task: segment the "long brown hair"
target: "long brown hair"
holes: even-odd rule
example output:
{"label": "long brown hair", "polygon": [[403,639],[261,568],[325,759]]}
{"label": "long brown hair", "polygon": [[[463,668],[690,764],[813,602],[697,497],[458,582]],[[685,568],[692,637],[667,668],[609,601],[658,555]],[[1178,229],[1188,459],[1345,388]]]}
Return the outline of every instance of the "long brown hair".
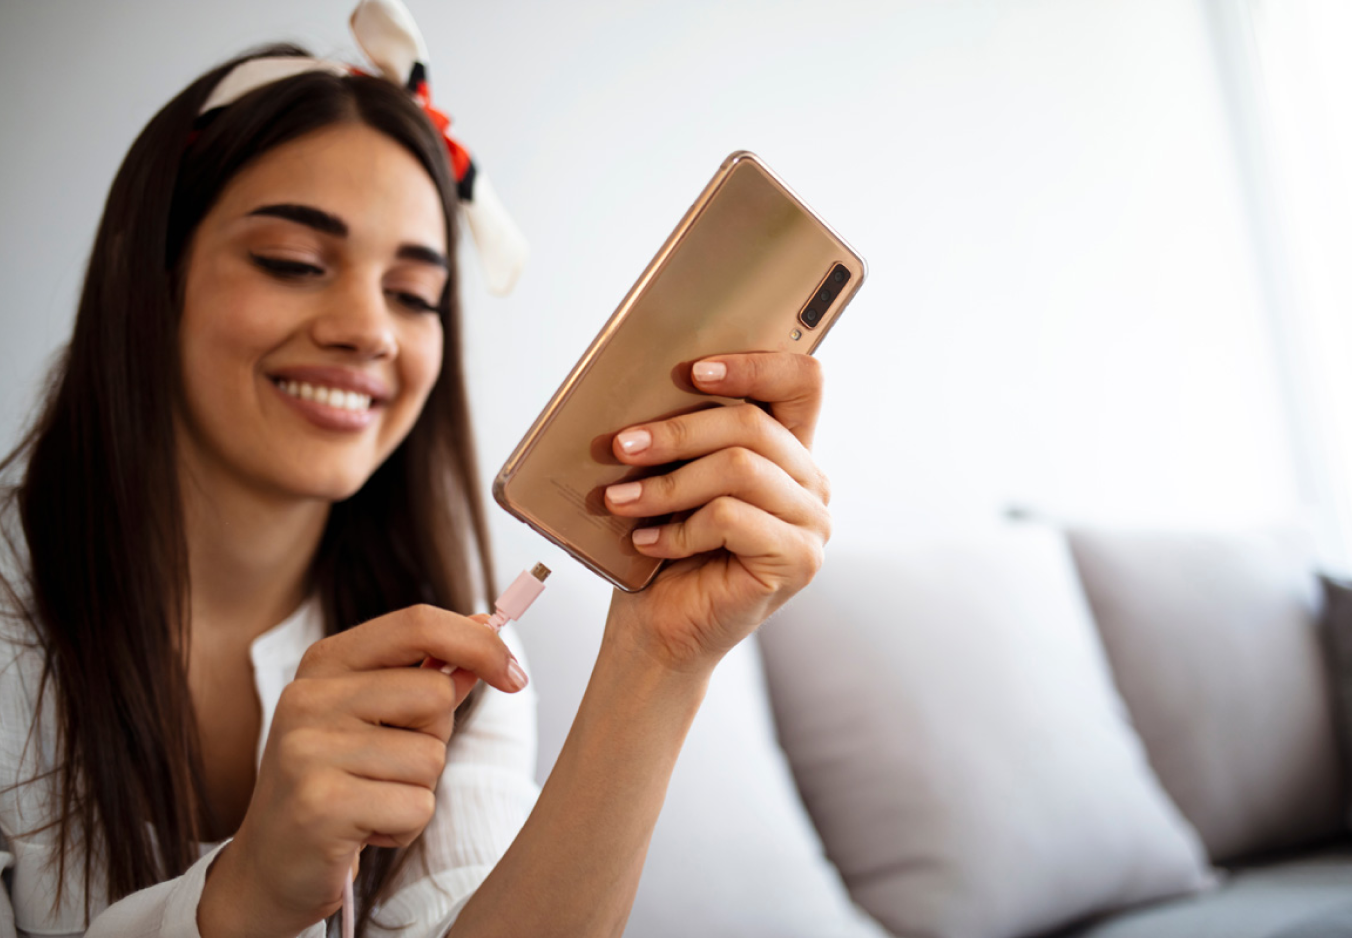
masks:
{"label": "long brown hair", "polygon": [[[200,120],[197,113],[218,81],[240,62],[253,57],[308,54],[296,46],[277,45],[247,53],[201,76],[163,108],[136,139],[114,180],[92,250],[71,342],[51,381],[40,416],[19,446],[0,463],[0,471],[27,468],[9,497],[17,506],[27,553],[22,583],[4,584],[32,625],[45,662],[39,694],[56,694],[59,802],[44,829],[59,828],[59,882],[65,881],[67,849],[82,849],[86,885],[102,852],[110,902],[182,872],[198,858],[199,811],[205,808],[202,759],[186,672],[189,598],[187,551],[174,452],[173,407],[182,390],[177,335],[186,244],[231,177],[262,153],[319,128],[342,122],[362,121],[401,144],[420,161],[442,196],[449,244],[454,244],[456,195],[443,142],[404,91],[379,78],[312,72],[275,82]],[[442,371],[410,435],[354,496],[333,506],[312,570],[312,587],[322,601],[328,635],[411,603],[428,602],[465,612],[492,595],[493,574],[469,421],[460,348],[456,271],[453,265],[440,309],[446,346]],[[365,931],[372,905],[387,893],[411,851],[375,848],[362,854],[360,931]]]}

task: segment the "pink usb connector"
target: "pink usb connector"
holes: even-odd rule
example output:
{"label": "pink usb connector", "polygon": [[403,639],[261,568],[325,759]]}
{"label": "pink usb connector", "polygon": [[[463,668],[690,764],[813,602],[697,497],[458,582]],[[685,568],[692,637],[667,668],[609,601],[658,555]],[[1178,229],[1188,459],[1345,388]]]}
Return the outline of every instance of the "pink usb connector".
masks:
{"label": "pink usb connector", "polygon": [[[495,632],[499,632],[508,622],[518,620],[544,590],[544,582],[551,572],[545,565],[537,563],[530,571],[523,571],[494,603],[495,611],[485,624]],[[423,662],[423,667],[436,667],[445,674],[452,675],[459,669],[435,658],[430,657]]]}
{"label": "pink usb connector", "polygon": [[[538,563],[529,571],[523,571],[494,603],[495,610],[486,623],[496,634],[509,622],[519,620],[544,590],[544,582],[551,572],[545,565]],[[353,938],[355,923],[353,883],[356,874],[355,869],[345,884],[342,902],[341,931],[343,938]],[[451,675],[460,669],[430,656],[422,664],[423,668],[436,667],[444,674]]]}
{"label": "pink usb connector", "polygon": [[[494,603],[495,611],[490,617],[486,625],[498,633],[510,621],[519,620],[544,589],[544,582],[551,572],[545,565],[537,563],[530,571],[522,571]],[[459,669],[443,663],[439,669],[444,673],[450,675]]]}

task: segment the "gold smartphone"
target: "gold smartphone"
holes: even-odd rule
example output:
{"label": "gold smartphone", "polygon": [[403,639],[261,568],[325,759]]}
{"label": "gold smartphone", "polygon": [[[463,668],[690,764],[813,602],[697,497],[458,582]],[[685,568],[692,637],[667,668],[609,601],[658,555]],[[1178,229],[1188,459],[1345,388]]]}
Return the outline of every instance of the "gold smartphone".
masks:
{"label": "gold smartphone", "polygon": [[603,492],[608,485],[671,470],[671,466],[637,468],[620,463],[612,454],[613,435],[629,426],[736,401],[697,392],[689,382],[691,363],[719,353],[780,350],[811,355],[866,277],[866,262],[754,154],[740,150],[726,159],[502,467],[492,487],[498,503],[622,590],[637,591],[649,584],[663,563],[636,551],[629,536],[634,528],[667,520],[617,517],[606,510]]}

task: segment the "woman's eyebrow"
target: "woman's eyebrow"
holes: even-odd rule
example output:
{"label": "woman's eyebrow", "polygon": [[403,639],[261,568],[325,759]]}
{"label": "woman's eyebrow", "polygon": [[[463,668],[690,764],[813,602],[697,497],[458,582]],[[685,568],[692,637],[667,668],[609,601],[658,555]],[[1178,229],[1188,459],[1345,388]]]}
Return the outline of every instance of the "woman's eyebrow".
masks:
{"label": "woman's eyebrow", "polygon": [[449,270],[449,263],[446,257],[439,252],[429,247],[413,244],[404,244],[397,249],[396,256],[405,259],[423,262]]}
{"label": "woman's eyebrow", "polygon": [[[249,216],[266,216],[275,217],[301,224],[323,233],[339,237],[346,237],[349,232],[348,226],[341,218],[314,207],[296,204],[273,204],[259,207],[249,212]],[[446,256],[432,248],[416,244],[402,244],[396,253],[399,258],[423,262],[449,270],[449,262]]]}
{"label": "woman's eyebrow", "polygon": [[339,237],[346,237],[349,231],[348,227],[342,219],[314,207],[295,204],[277,204],[262,206],[249,212],[249,216],[268,216],[280,218],[301,224],[321,232]]}

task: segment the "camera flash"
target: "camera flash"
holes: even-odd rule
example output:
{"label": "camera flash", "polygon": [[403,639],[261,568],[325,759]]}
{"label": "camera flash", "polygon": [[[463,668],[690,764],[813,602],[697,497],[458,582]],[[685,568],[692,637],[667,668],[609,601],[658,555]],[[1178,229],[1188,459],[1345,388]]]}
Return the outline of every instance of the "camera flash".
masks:
{"label": "camera flash", "polygon": [[802,333],[800,329],[794,328],[790,334],[792,339],[796,341],[801,339]]}

